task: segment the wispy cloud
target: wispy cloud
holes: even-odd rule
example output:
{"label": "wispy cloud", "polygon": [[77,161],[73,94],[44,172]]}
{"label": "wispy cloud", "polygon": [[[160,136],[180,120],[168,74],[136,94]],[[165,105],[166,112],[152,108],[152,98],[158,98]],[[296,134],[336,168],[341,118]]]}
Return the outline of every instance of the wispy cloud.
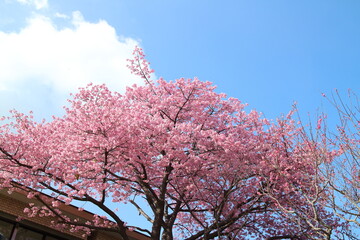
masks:
{"label": "wispy cloud", "polygon": [[39,9],[47,8],[48,6],[48,0],[15,0],[18,2],[22,4],[31,5],[33,5],[36,9],[40,10]]}
{"label": "wispy cloud", "polygon": [[[0,90],[10,96],[14,96],[11,92],[16,92],[16,96],[22,96],[21,91],[36,91],[32,94],[26,93],[27,98],[35,98],[47,97],[40,102],[56,102],[55,97],[76,91],[78,87],[82,87],[91,82],[100,84],[105,83],[111,88],[118,91],[123,91],[126,86],[136,83],[141,84],[142,80],[132,75],[126,67],[127,63],[126,59],[131,58],[134,46],[140,44],[135,39],[118,36],[114,28],[105,21],[100,21],[96,23],[86,22],[80,12],[74,12],[70,19],[70,27],[57,27],[51,19],[40,15],[35,16],[29,19],[27,26],[20,31],[15,33],[0,32]],[[27,101],[22,98],[16,101]],[[35,90],[32,86],[37,86]]]}
{"label": "wispy cloud", "polygon": [[69,17],[68,15],[57,12],[57,13],[54,14],[54,17],[64,19],[70,19],[70,15]]}

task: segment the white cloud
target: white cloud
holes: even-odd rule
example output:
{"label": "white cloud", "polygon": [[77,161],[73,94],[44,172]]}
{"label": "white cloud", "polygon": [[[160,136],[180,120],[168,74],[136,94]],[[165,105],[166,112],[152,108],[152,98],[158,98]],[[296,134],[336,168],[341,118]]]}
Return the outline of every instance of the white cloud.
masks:
{"label": "white cloud", "polygon": [[18,2],[22,4],[31,5],[36,6],[34,7],[38,10],[40,9],[47,8],[48,6],[48,0],[15,0]]}
{"label": "white cloud", "polygon": [[60,13],[58,13],[58,12],[54,14],[55,17],[63,19],[69,19],[70,17],[68,15]]}
{"label": "white cloud", "polygon": [[[33,17],[28,21],[28,25],[17,33],[10,33],[0,32],[0,91],[6,92],[10,97],[9,92],[16,92],[16,96],[22,96],[21,91],[28,91],[32,88],[34,102],[40,102],[35,98],[44,97],[49,98],[77,91],[78,87],[82,87],[91,82],[100,84],[105,82],[112,90],[123,91],[127,85],[142,84],[142,80],[131,74],[130,70],[126,68],[127,63],[126,59],[132,58],[132,52],[135,46],[139,44],[136,40],[117,36],[115,29],[105,21],[100,21],[96,23],[92,23],[85,21],[79,12],[75,12],[71,18],[71,27],[59,28],[49,18],[39,15]],[[51,102],[58,101],[55,99],[44,99],[44,101]],[[36,89],[29,87],[37,85]],[[46,90],[48,93],[39,93]],[[28,98],[32,95],[27,93]]]}

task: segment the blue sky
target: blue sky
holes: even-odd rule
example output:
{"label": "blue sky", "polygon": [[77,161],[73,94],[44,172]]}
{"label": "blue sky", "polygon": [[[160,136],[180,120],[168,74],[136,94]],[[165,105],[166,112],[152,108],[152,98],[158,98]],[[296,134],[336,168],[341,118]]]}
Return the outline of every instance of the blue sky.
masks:
{"label": "blue sky", "polygon": [[[98,66],[98,72],[83,76],[90,69],[94,70],[100,62],[90,62],[89,57],[103,62],[106,58],[122,59],[127,58],[132,44],[140,44],[144,49],[157,75],[169,79],[196,76],[203,80],[211,81],[218,86],[218,90],[239,99],[265,114],[268,118],[274,118],[290,110],[293,101],[298,102],[300,111],[314,113],[322,104],[321,92],[330,93],[336,88],[344,92],[349,88],[357,91],[359,87],[360,66],[360,2],[355,0],[351,1],[283,1],[279,0],[271,1],[189,1],[141,0],[137,1],[107,0],[64,0],[60,1],[42,0],[2,0],[0,4],[0,34],[15,34],[30,27],[30,21],[38,18],[51,23],[54,31],[73,30],[75,35],[79,32],[74,23],[74,14],[83,23],[93,24],[93,28],[88,30],[91,34],[79,33],[78,37],[66,36],[59,40],[56,36],[48,40],[49,48],[61,49],[61,55],[42,49],[43,41],[49,33],[48,29],[33,30],[34,42],[40,42],[37,48],[30,44],[24,47],[28,37],[18,36],[22,41],[5,43],[0,35],[0,42],[14,61],[13,66],[21,65],[15,60],[24,58],[24,54],[14,53],[10,49],[35,48],[27,54],[37,55],[40,51],[43,59],[37,61],[39,65],[22,63],[25,67],[38,70],[23,70],[18,79],[11,79],[12,88],[17,90],[17,99],[9,102],[25,111],[32,109],[45,117],[49,111],[41,112],[53,103],[52,112],[64,103],[60,98],[66,98],[69,91],[74,92],[78,86],[90,81],[101,82],[112,82],[113,86],[131,84],[137,81],[125,74],[126,68],[120,65],[116,66],[121,73],[116,74],[102,66]],[[51,60],[53,65],[70,64],[68,59],[78,59],[72,70],[55,80],[49,81],[50,75],[62,72],[61,68],[54,71],[52,65],[47,62],[49,55],[54,55]],[[106,28],[115,31],[113,36],[107,36],[114,46],[108,45],[98,32]],[[77,39],[78,44],[87,43],[89,47],[77,52],[71,41],[72,37]],[[116,36],[120,44],[126,39],[134,42],[121,47],[115,46]],[[102,45],[109,46],[87,54],[88,49],[96,49],[100,41]],[[5,79],[10,73],[2,77],[0,70],[0,83],[11,81]],[[26,86],[25,93],[21,92],[19,85]],[[79,76],[76,80],[69,80],[72,76]],[[111,55],[112,49],[118,49],[115,54]],[[122,92],[124,87],[113,88]],[[11,106],[2,106],[1,111]]]}
{"label": "blue sky", "polygon": [[70,93],[89,82],[106,83],[114,90],[124,91],[126,85],[142,82],[137,77],[131,76],[125,65],[135,45],[140,45],[144,50],[157,76],[170,80],[182,77],[192,78],[196,76],[205,81],[210,81],[218,86],[218,90],[249,104],[249,109],[257,109],[271,119],[289,111],[295,100],[302,115],[310,114],[316,115],[318,110],[332,112],[321,93],[331,94],[335,88],[345,95],[348,88],[360,92],[360,1],[308,0],[297,1],[279,0],[226,0],[222,1],[202,0],[63,0],[59,1],[45,0],[0,0],[0,115],[6,115],[9,109],[15,108],[25,112],[33,110],[38,118],[62,114],[61,107]]}

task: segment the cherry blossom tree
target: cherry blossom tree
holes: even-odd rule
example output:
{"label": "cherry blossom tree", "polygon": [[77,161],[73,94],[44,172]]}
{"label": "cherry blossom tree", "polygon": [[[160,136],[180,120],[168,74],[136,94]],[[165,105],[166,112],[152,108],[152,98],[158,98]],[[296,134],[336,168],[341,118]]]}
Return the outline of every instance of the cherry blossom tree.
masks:
{"label": "cherry blossom tree", "polygon": [[337,90],[330,96],[323,95],[335,109],[338,115],[338,121],[335,131],[330,129],[326,121],[320,122],[322,119],[326,120],[325,116],[318,121],[322,125],[317,127],[321,136],[327,143],[328,147],[338,151],[337,157],[333,161],[329,162],[321,168],[323,177],[329,184],[328,188],[330,193],[328,196],[328,206],[332,208],[335,214],[350,225],[354,229],[359,229],[360,225],[360,186],[359,182],[360,162],[360,120],[359,116],[360,112],[360,107],[359,100],[355,92],[351,90],[348,91],[348,98],[343,97]]}
{"label": "cherry blossom tree", "polygon": [[[129,66],[133,73],[144,77],[145,85],[128,87],[124,95],[109,90],[105,85],[90,85],[82,89],[69,100],[64,117],[55,117],[49,122],[36,122],[32,116],[13,111],[0,130],[0,187],[15,191],[19,189],[28,192],[28,198],[35,198],[43,204],[42,208],[30,206],[24,210],[29,216],[50,215],[58,219],[54,224],[67,225],[75,229],[105,229],[119,233],[124,240],[128,240],[127,230],[132,229],[146,233],[153,239],[250,239],[330,239],[337,227],[337,220],[324,207],[324,200],[327,194],[318,173],[318,165],[332,160],[333,155],[316,142],[304,137],[303,130],[292,118],[292,113],[272,123],[256,111],[245,112],[245,105],[238,100],[215,92],[215,87],[209,82],[203,82],[197,79],[180,79],[173,81],[151,80],[152,71],[140,48],[135,48],[134,59],[129,61]],[[92,222],[85,222],[69,217],[58,209],[60,203],[70,204],[74,200],[92,203],[112,219],[96,216]],[[151,229],[143,229],[136,226],[129,226],[106,204],[108,199],[116,203],[131,203],[151,225]],[[146,200],[148,208],[141,208],[137,201],[142,198]],[[51,199],[43,197],[40,192],[51,194]],[[320,150],[324,158],[316,158]]]}

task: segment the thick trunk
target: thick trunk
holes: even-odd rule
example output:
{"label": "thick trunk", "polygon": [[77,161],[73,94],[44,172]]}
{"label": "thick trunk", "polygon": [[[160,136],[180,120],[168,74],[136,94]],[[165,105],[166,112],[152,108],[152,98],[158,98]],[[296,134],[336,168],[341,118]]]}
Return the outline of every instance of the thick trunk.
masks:
{"label": "thick trunk", "polygon": [[[152,240],[156,240],[160,239],[162,227],[166,228],[164,223],[165,205],[165,196],[167,188],[169,177],[173,169],[171,165],[171,163],[169,163],[165,170],[165,174],[162,180],[162,183],[160,189],[160,193],[155,203],[153,204],[157,207],[156,208],[154,212],[154,220],[152,228],[151,236]],[[167,154],[164,151],[163,155]]]}
{"label": "thick trunk", "polygon": [[166,227],[168,228],[165,228],[162,234],[162,240],[173,240],[173,235],[172,228]]}
{"label": "thick trunk", "polygon": [[157,210],[156,208],[154,220],[151,233],[151,239],[154,240],[160,240],[162,224],[164,213],[164,203],[163,201],[159,201],[156,205],[157,205]]}

